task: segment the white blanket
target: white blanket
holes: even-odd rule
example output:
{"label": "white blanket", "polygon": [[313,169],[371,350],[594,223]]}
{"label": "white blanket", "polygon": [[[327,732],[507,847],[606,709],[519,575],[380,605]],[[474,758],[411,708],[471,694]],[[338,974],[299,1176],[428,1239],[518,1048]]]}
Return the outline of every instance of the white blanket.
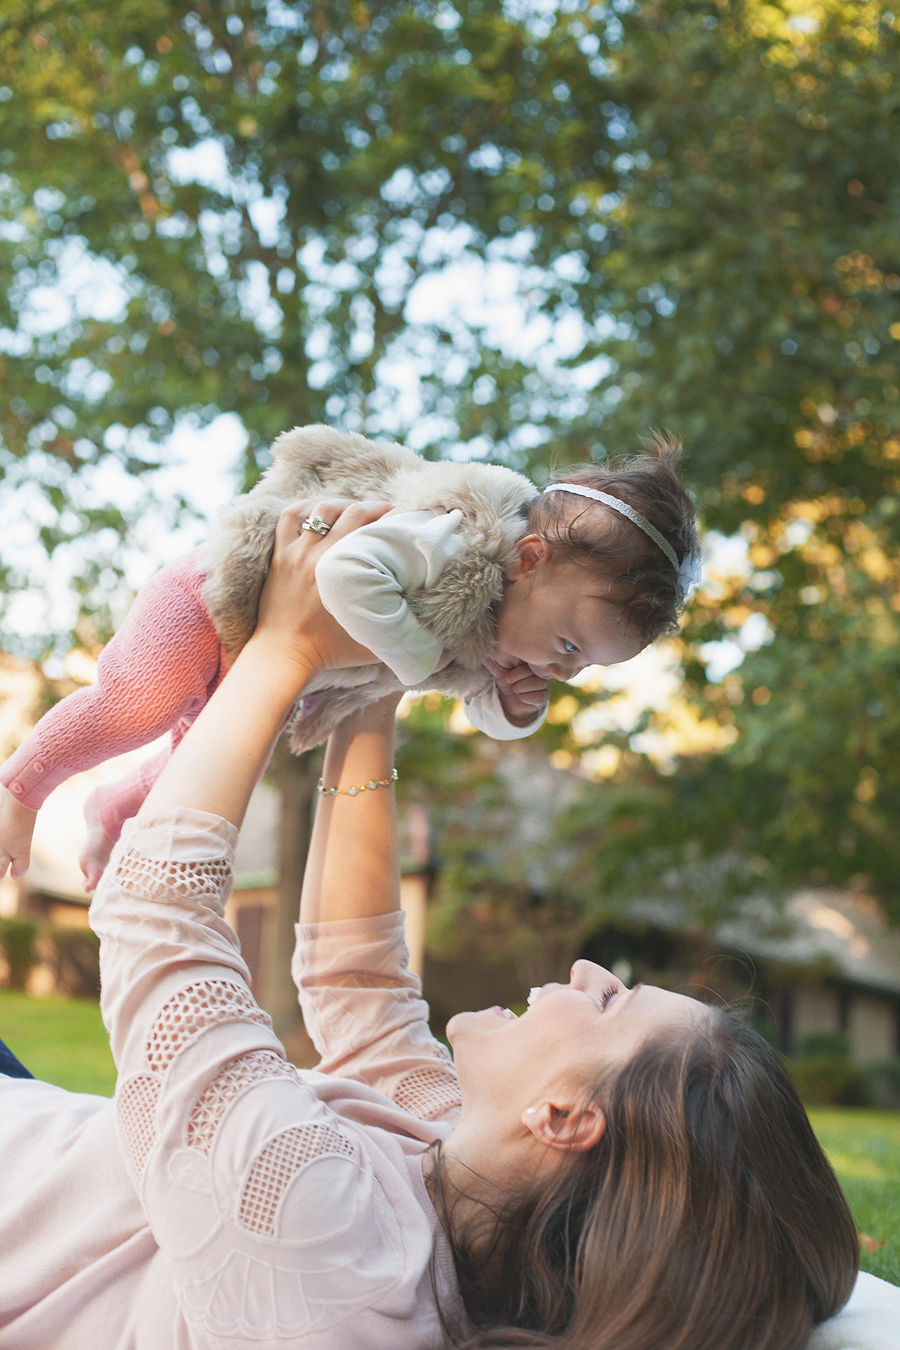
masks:
{"label": "white blanket", "polygon": [[869,1274],[860,1273],[850,1300],[840,1312],[817,1328],[807,1346],[807,1350],[900,1350],[900,1289]]}

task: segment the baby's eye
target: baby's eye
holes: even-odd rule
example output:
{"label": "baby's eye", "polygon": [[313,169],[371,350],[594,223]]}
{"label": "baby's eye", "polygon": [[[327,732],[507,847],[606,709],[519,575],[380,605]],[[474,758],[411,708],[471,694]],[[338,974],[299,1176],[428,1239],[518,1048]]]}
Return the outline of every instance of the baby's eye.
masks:
{"label": "baby's eye", "polygon": [[562,644],[565,652],[569,654],[575,653],[578,649],[574,644],[567,640],[563,640]]}

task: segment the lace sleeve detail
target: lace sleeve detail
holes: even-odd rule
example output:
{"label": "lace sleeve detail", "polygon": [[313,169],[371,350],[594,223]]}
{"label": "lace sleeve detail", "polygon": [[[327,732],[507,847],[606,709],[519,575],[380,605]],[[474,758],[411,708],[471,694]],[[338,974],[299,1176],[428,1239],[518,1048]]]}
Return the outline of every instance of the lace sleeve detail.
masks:
{"label": "lace sleeve detail", "polygon": [[249,1021],[271,1029],[271,1019],[258,1006],[247,990],[224,979],[201,981],[187,986],[165,1004],[151,1028],[146,1053],[149,1066],[157,1072],[165,1071],[178,1054],[212,1025],[228,1021]]}
{"label": "lace sleeve detail", "polygon": [[435,1065],[418,1067],[401,1078],[394,1088],[393,1096],[397,1105],[419,1119],[427,1121],[435,1120],[449,1111],[462,1105],[457,1076],[452,1068]]}
{"label": "lace sleeve detail", "polygon": [[150,1152],[156,1140],[156,1113],[160,1092],[160,1081],[157,1075],[138,1075],[127,1080],[120,1088],[117,1095],[117,1108],[120,1136],[126,1162],[134,1181],[139,1183]]}
{"label": "lace sleeve detail", "polygon": [[217,1130],[230,1103],[245,1090],[264,1079],[284,1078],[300,1081],[295,1068],[274,1051],[254,1051],[230,1061],[212,1081],[198,1099],[189,1119],[187,1134],[188,1145],[208,1155]]}
{"label": "lace sleeve detail", "polygon": [[[187,1340],[199,1346],[294,1345],[312,1335],[318,1344],[333,1326],[391,1303],[407,1262],[404,1234],[387,1193],[394,1184],[394,1170],[383,1173],[382,1151],[356,1121],[336,1116],[318,1082],[288,1064],[269,1021],[250,994],[245,963],[223,913],[236,831],[220,816],[174,807],[127,824],[93,906],[106,969],[104,1013],[120,1072],[116,1105],[119,1143],[157,1247],[165,1257],[177,1306],[185,1318]],[[397,1073],[417,1066],[407,1054]]]}
{"label": "lace sleeve detail", "polygon": [[[320,1333],[367,1309],[379,1294],[393,1285],[403,1262],[399,1225],[382,1200],[357,1140],[323,1109],[296,1069],[274,1051],[256,1049],[224,1064],[192,1104],[183,1135],[158,1109],[171,1068],[130,1078],[119,1093],[120,1135],[136,1185],[149,1178],[141,1193],[157,1241],[173,1258],[174,1287],[188,1319],[220,1344],[295,1344],[315,1327]],[[273,1088],[272,1098],[248,1103],[248,1112],[230,1127],[229,1111],[241,1112],[243,1095],[267,1083]],[[285,1081],[295,1092],[285,1095]]]}
{"label": "lace sleeve detail", "polygon": [[156,901],[170,899],[181,900],[205,896],[220,897],[231,887],[232,870],[228,861],[222,858],[183,862],[150,858],[133,848],[127,848],[119,859],[115,874],[115,883],[122,889],[140,898]]}
{"label": "lace sleeve detail", "polygon": [[253,1232],[276,1236],[276,1219],[280,1204],[289,1187],[307,1165],[326,1157],[355,1157],[356,1149],[352,1141],[327,1124],[311,1123],[292,1127],[275,1136],[258,1154],[250,1170],[241,1195],[240,1222]]}
{"label": "lace sleeve detail", "polygon": [[[128,1078],[118,1087],[117,1104],[121,1141],[127,1162],[136,1180],[140,1180],[157,1136],[156,1110],[167,1072],[178,1055],[213,1025],[231,1021],[248,1021],[270,1029],[271,1021],[244,987],[223,979],[199,981],[185,987],[165,1003],[151,1026],[145,1050],[145,1071]],[[290,1078],[298,1082],[296,1070],[275,1051],[254,1051],[231,1060],[202,1092],[190,1115],[187,1128],[187,1144],[207,1154],[219,1124],[231,1100],[263,1078]]]}
{"label": "lace sleeve detail", "polygon": [[[229,1209],[212,1211],[202,1193],[202,1172],[179,1161],[175,1170],[184,1174],[196,1207],[207,1205],[206,1241],[187,1260],[174,1263],[175,1288],[188,1320],[216,1338],[215,1345],[306,1345],[308,1336],[318,1344],[355,1346],[360,1338],[349,1331],[340,1338],[326,1335],[358,1313],[369,1320],[382,1295],[395,1288],[405,1261],[399,1221],[388,1204],[359,1143],[340,1126],[322,1117],[284,1125],[245,1160],[229,1153],[218,1182]],[[175,1225],[174,1238],[183,1248],[183,1225]],[[297,1114],[306,1108],[298,1095]]]}

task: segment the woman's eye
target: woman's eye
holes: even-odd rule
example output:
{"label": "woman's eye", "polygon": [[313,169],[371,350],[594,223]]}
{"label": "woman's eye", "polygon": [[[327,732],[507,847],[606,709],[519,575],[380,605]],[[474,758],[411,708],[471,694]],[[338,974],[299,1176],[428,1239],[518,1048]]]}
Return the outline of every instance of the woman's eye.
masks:
{"label": "woman's eye", "polygon": [[568,654],[575,653],[578,649],[574,644],[567,640],[563,640],[562,644],[565,652]]}
{"label": "woman's eye", "polygon": [[600,1000],[601,1007],[605,1008],[612,997],[619,993],[619,990],[617,986],[611,986],[604,991],[600,996]]}

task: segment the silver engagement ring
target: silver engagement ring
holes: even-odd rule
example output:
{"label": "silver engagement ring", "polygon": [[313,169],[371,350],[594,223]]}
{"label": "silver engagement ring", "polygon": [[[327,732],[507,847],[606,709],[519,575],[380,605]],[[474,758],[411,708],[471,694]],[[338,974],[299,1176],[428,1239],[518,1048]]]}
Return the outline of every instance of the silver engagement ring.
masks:
{"label": "silver engagement ring", "polygon": [[321,516],[317,514],[313,514],[301,523],[301,530],[310,531],[322,536],[326,535],[329,531],[331,526],[327,524]]}

